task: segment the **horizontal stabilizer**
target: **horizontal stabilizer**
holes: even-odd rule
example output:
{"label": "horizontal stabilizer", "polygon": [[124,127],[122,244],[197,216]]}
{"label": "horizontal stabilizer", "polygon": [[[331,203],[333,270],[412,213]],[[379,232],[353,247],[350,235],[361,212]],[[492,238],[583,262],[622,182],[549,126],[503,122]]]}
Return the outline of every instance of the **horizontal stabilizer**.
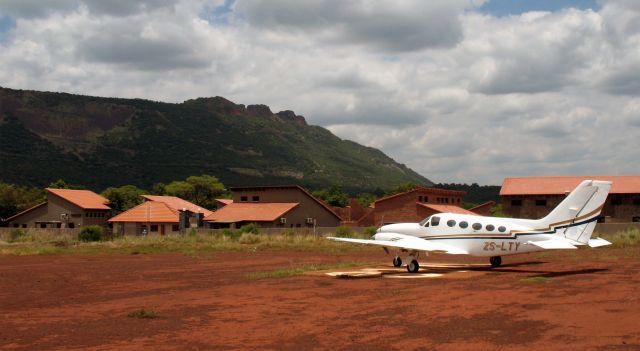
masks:
{"label": "horizontal stabilizer", "polygon": [[600,238],[596,238],[594,239],[590,239],[588,242],[588,246],[595,248],[595,247],[599,247],[609,245],[613,244],[612,243],[604,239]]}
{"label": "horizontal stabilizer", "polygon": [[545,249],[576,249],[577,247],[568,242],[568,241],[560,239],[549,239],[551,240],[533,241],[528,241],[528,243],[542,248]]}
{"label": "horizontal stabilizer", "polygon": [[400,234],[391,234],[394,238],[394,240],[377,240],[357,239],[333,237],[326,237],[330,240],[349,242],[354,243],[375,245],[387,247],[395,247],[405,249],[421,251],[425,251],[440,252],[450,254],[468,254],[468,252],[453,246],[437,242],[429,241],[412,236]]}

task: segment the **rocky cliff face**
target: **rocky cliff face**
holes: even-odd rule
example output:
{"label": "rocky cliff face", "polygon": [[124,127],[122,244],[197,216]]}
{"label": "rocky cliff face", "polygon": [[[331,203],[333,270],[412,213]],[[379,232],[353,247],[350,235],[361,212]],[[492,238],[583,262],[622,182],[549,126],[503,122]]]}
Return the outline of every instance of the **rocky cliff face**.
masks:
{"label": "rocky cliff face", "polygon": [[336,183],[353,192],[387,189],[406,182],[430,185],[430,181],[388,157],[378,150],[340,139],[324,128],[308,125],[305,118],[290,111],[272,112],[266,105],[240,105],[220,97],[192,99],[180,104],[163,103],[138,99],[103,98],[56,93],[16,90],[0,88],[0,181],[40,186],[59,178],[98,189],[114,185],[131,184],[149,188],[154,182],[164,182],[204,173],[217,176],[227,185],[254,185],[297,184],[314,188]]}

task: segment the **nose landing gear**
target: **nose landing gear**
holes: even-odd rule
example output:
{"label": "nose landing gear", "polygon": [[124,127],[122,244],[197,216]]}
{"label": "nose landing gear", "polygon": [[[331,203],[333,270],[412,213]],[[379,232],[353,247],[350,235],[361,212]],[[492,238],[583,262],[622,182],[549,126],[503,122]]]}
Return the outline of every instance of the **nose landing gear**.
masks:
{"label": "nose landing gear", "polygon": [[393,266],[396,267],[400,267],[402,264],[402,259],[398,256],[396,256],[393,260]]}

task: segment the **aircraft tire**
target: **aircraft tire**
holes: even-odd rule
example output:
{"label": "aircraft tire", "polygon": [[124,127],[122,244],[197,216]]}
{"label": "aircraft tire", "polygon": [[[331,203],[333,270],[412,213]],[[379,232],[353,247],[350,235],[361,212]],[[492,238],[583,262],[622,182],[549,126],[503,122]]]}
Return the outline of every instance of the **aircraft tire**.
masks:
{"label": "aircraft tire", "polygon": [[413,273],[417,273],[419,270],[419,264],[417,260],[412,260],[407,266],[407,268],[408,272]]}
{"label": "aircraft tire", "polygon": [[490,257],[490,263],[492,267],[499,267],[501,264],[501,256],[492,256],[494,257]]}
{"label": "aircraft tire", "polygon": [[393,260],[393,266],[396,267],[400,267],[402,264],[402,259],[399,257],[395,257]]}

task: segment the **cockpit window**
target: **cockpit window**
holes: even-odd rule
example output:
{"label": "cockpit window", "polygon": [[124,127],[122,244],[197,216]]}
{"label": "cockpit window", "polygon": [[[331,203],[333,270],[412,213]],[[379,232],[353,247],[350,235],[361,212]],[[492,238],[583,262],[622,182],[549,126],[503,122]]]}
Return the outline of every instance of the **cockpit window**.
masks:
{"label": "cockpit window", "polygon": [[419,223],[420,225],[421,226],[428,227],[429,225],[429,221],[431,217],[428,217],[424,219]]}
{"label": "cockpit window", "polygon": [[436,216],[432,216],[431,219],[431,225],[434,226],[438,226],[440,221],[440,217]]}
{"label": "cockpit window", "polygon": [[447,221],[447,225],[450,227],[454,227],[456,225],[456,221],[452,219]]}

